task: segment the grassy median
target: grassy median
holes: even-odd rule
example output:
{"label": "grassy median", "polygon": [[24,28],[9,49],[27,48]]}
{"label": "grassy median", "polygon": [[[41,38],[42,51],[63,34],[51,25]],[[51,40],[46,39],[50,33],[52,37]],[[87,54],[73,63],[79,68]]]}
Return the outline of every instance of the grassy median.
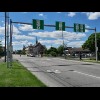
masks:
{"label": "grassy median", "polygon": [[24,67],[18,62],[16,61],[17,62],[13,62],[13,67],[12,68],[8,68],[6,67],[6,63],[2,62],[0,62],[0,87],[46,87],[46,85],[45,85],[33,75]]}

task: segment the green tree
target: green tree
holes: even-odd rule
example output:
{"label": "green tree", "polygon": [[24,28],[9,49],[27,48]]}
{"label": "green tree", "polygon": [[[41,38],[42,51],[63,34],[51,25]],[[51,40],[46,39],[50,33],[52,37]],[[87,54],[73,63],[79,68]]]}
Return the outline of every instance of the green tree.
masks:
{"label": "green tree", "polygon": [[58,50],[58,54],[61,56],[63,53],[64,48],[62,47],[64,46],[60,45],[57,50]]}
{"label": "green tree", "polygon": [[22,50],[17,50],[16,54],[17,53],[18,54],[22,54]]}
{"label": "green tree", "polygon": [[52,47],[45,52],[48,54],[49,54],[53,56],[57,56],[58,52],[56,48],[54,47]]}
{"label": "green tree", "polygon": [[46,51],[48,52],[46,53],[50,54],[51,51],[58,53],[57,49],[54,47],[52,47]]}
{"label": "green tree", "polygon": [[26,54],[25,50],[26,48],[24,44],[23,47],[22,54],[25,55]]}
{"label": "green tree", "polygon": [[1,57],[3,53],[3,50],[2,45],[0,40],[0,57]]}
{"label": "green tree", "polygon": [[51,51],[50,54],[54,57],[58,56],[57,55],[57,53],[53,51]]}
{"label": "green tree", "polygon": [[[94,33],[89,36],[88,40],[86,40],[86,41],[82,46],[83,49],[88,49],[93,52],[95,52],[95,34]],[[100,33],[97,33],[97,40],[98,52],[100,52]]]}

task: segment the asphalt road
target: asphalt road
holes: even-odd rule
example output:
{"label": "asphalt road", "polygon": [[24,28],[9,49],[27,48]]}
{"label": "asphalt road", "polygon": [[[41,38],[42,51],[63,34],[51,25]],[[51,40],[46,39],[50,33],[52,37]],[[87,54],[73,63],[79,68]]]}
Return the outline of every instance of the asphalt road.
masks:
{"label": "asphalt road", "polygon": [[19,60],[21,63],[22,64],[35,75],[44,83],[48,86],[51,87],[100,87],[100,64],[91,63],[79,61],[70,60],[66,60],[61,58],[52,58],[42,57],[44,58],[36,57],[31,57],[23,56],[22,54],[21,58],[19,55],[14,55],[13,58]]}

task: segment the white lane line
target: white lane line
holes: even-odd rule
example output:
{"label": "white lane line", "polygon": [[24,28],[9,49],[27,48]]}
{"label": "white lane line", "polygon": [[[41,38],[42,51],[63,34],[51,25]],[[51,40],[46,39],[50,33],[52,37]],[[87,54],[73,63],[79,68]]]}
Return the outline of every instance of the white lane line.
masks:
{"label": "white lane line", "polygon": [[100,77],[88,74],[76,71],[72,71],[80,74],[82,74],[88,76],[95,78],[96,78],[100,79]]}
{"label": "white lane line", "polygon": [[50,69],[52,70],[47,70],[48,73],[62,73],[58,70]]}
{"label": "white lane line", "polygon": [[62,60],[66,60],[64,59],[59,59]]}
{"label": "white lane line", "polygon": [[55,70],[54,73],[62,73],[58,70]]}
{"label": "white lane line", "polygon": [[45,59],[48,60],[52,60],[50,59]]}

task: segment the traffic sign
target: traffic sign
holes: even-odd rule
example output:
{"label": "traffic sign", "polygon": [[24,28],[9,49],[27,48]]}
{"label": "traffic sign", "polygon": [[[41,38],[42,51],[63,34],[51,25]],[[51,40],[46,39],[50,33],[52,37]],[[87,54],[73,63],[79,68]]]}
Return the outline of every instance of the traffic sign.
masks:
{"label": "traffic sign", "polygon": [[33,29],[42,29],[43,31],[44,27],[44,20],[39,20],[33,19]]}
{"label": "traffic sign", "polygon": [[85,24],[79,24],[75,23],[74,26],[74,32],[85,32]]}
{"label": "traffic sign", "polygon": [[56,25],[56,30],[63,31],[65,31],[65,22],[58,22],[57,20]]}

